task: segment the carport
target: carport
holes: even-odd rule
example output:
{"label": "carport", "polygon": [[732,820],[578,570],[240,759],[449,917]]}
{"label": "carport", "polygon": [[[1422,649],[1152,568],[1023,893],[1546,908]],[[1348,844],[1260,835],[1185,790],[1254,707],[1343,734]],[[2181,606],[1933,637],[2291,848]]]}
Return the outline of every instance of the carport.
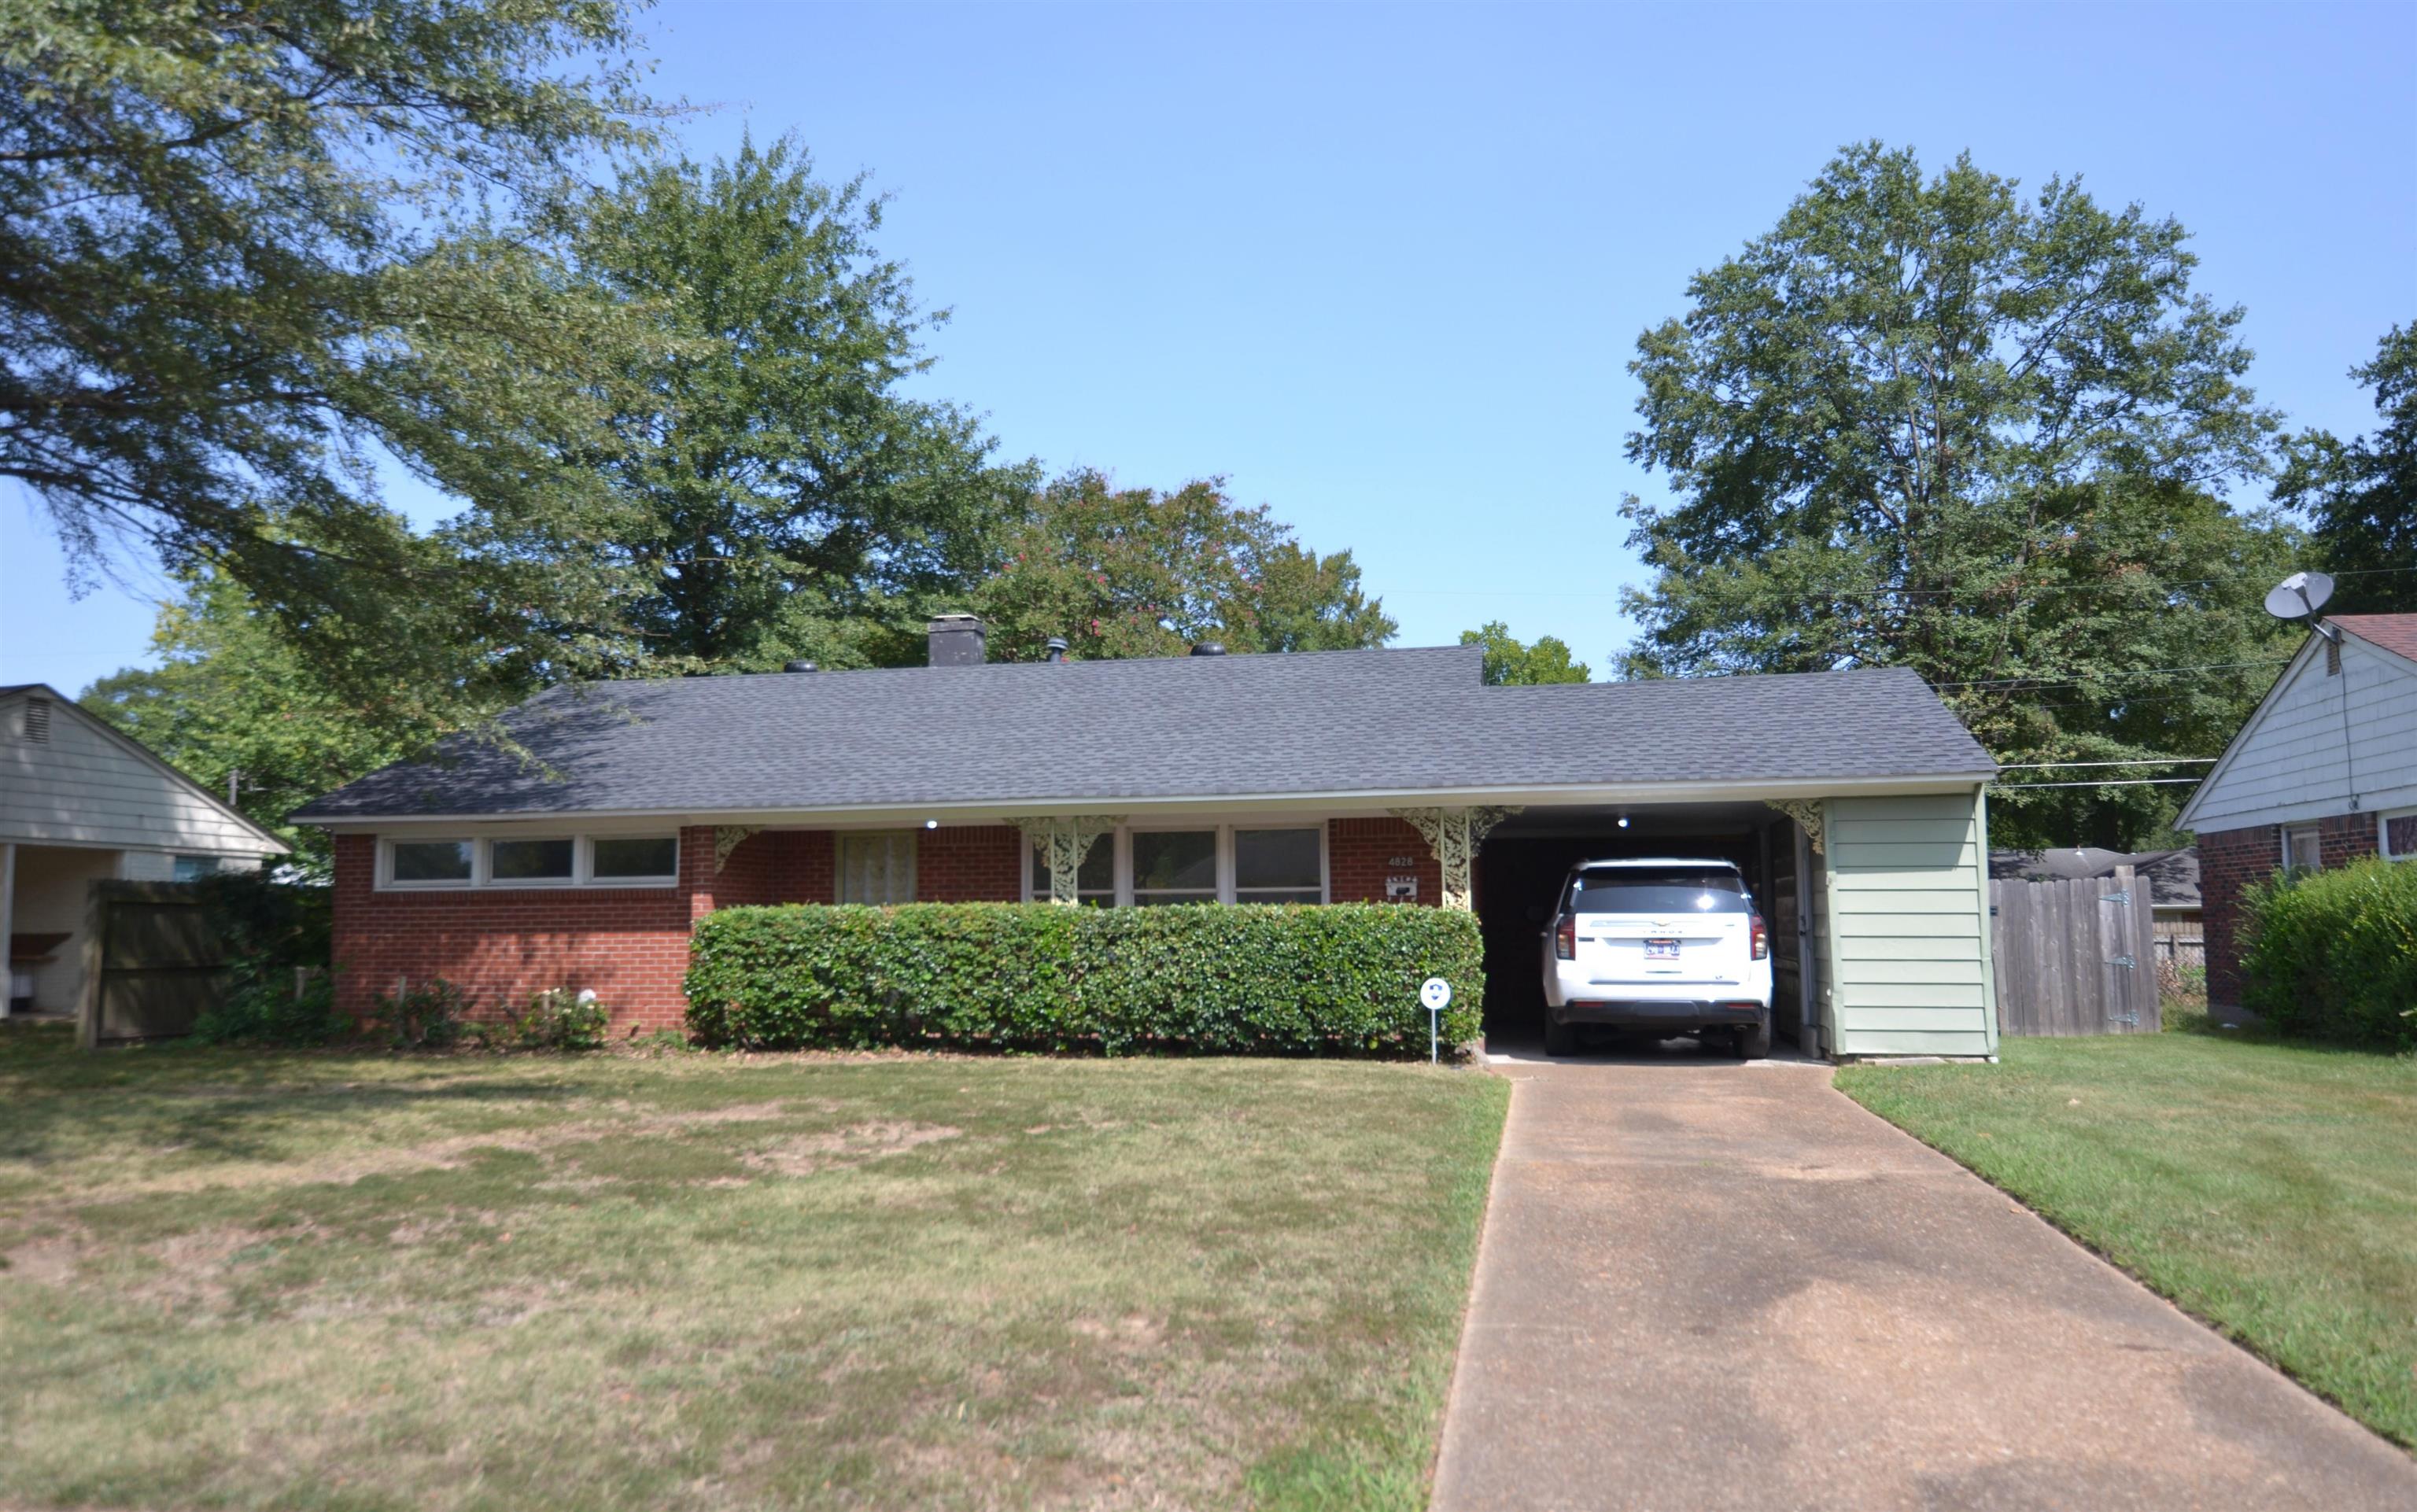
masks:
{"label": "carport", "polygon": [[1484,935],[1487,965],[1485,1029],[1490,1042],[1522,1042],[1542,1037],[1542,937],[1562,881],[1573,865],[1587,860],[1651,856],[1723,859],[1740,866],[1770,930],[1773,958],[1773,1031],[1807,1053],[1821,1053],[1820,1005],[1813,947],[1816,922],[1811,897],[1797,879],[1816,874],[1809,839],[1800,824],[1767,802],[1733,801],[1580,805],[1528,809],[1504,820],[1489,833],[1477,857],[1473,903]]}

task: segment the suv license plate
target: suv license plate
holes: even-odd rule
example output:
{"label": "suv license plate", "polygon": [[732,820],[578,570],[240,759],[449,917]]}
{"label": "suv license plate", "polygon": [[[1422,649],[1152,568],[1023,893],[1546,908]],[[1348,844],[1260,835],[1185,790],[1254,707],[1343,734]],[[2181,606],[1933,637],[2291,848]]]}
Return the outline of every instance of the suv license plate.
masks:
{"label": "suv license plate", "polygon": [[1677,960],[1680,956],[1680,941],[1676,939],[1646,939],[1645,944],[1645,960]]}

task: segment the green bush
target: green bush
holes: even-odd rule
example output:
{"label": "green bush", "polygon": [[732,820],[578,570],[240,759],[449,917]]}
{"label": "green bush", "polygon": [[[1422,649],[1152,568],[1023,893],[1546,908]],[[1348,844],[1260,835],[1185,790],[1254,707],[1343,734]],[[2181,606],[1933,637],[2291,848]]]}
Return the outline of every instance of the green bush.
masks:
{"label": "green bush", "polygon": [[2280,877],[2251,889],[2243,900],[2242,1004],[2282,1033],[2364,1047],[2399,1051],[2417,1049],[2417,865],[2370,858],[2338,869]]}
{"label": "green bush", "polygon": [[322,971],[308,977],[297,992],[291,968],[245,958],[235,962],[227,997],[195,1020],[192,1036],[205,1044],[247,1044],[279,1046],[324,1045],[348,1035],[354,1027],[349,1018],[335,1009],[332,975]]}
{"label": "green bush", "polygon": [[472,1002],[466,993],[445,979],[438,976],[406,988],[400,995],[379,997],[376,1015],[396,1049],[444,1049],[458,1044],[466,1030]]}
{"label": "green bush", "polygon": [[610,1015],[602,1003],[591,994],[584,997],[565,988],[540,991],[532,997],[525,1010],[502,1026],[504,1042],[525,1049],[588,1051],[603,1048]]}
{"label": "green bush", "polygon": [[897,1045],[1269,1054],[1364,1053],[1425,1056],[1429,1021],[1417,990],[1428,975],[1451,981],[1455,997],[1441,1024],[1446,1047],[1475,1040],[1482,1018],[1482,952],[1476,918],[1466,912],[1406,906],[1187,906],[1136,909],[1064,908],[1042,904],[917,904],[893,908],[802,906],[718,910],[697,925],[686,985],[690,1030],[705,1045],[769,1048]]}

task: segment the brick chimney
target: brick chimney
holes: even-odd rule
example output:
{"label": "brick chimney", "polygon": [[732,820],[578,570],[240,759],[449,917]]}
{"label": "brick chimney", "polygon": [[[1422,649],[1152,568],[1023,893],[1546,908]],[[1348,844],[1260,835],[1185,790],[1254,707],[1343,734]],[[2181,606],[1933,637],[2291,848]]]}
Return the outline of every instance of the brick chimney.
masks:
{"label": "brick chimney", "polygon": [[935,616],[928,622],[928,664],[933,667],[970,666],[980,665],[985,661],[985,628],[980,617],[970,614],[959,613]]}

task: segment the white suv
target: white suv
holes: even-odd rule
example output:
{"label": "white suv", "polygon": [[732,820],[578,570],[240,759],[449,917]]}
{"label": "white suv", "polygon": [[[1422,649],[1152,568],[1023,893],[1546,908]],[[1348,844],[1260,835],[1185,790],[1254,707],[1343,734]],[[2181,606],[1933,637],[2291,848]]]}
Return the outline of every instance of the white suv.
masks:
{"label": "white suv", "polygon": [[1570,871],[1542,944],[1547,1054],[1574,1052],[1581,1025],[1600,1025],[1726,1043],[1741,1059],[1768,1055],[1771,1046],[1771,972],[1768,931],[1737,866],[1719,859],[1656,858],[1581,862]]}

